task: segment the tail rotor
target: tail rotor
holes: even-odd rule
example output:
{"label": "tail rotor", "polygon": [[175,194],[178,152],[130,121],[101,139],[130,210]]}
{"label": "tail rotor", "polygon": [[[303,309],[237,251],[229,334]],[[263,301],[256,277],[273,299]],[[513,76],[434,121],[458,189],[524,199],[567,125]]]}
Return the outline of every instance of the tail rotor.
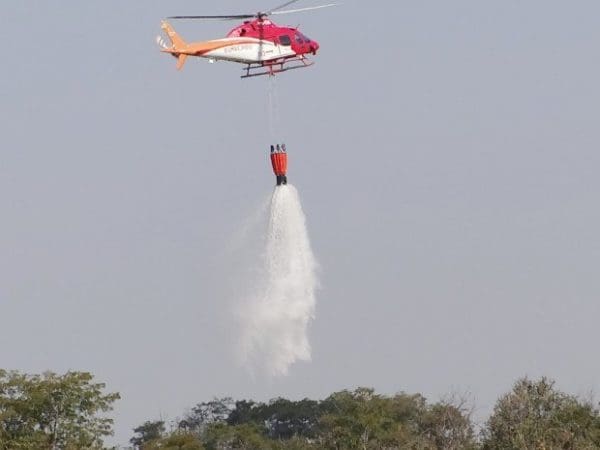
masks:
{"label": "tail rotor", "polygon": [[168,50],[169,48],[169,47],[163,37],[159,35],[156,38],[156,42],[160,48],[164,50]]}

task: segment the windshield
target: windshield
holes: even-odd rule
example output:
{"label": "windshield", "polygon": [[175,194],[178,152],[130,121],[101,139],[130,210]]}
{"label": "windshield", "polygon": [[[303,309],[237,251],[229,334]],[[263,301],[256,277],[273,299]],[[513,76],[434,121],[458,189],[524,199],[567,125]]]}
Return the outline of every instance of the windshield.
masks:
{"label": "windshield", "polygon": [[307,37],[301,33],[299,32],[297,32],[296,37],[296,39],[300,42],[310,43],[311,40]]}

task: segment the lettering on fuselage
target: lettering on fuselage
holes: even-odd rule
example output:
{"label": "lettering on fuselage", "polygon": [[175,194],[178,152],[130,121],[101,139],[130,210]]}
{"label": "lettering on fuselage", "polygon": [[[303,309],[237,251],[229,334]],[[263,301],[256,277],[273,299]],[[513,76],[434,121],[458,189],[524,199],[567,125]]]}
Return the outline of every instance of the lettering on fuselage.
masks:
{"label": "lettering on fuselage", "polygon": [[227,47],[224,48],[224,53],[227,54],[240,51],[251,50],[252,46],[251,44],[243,44],[239,45],[235,45]]}

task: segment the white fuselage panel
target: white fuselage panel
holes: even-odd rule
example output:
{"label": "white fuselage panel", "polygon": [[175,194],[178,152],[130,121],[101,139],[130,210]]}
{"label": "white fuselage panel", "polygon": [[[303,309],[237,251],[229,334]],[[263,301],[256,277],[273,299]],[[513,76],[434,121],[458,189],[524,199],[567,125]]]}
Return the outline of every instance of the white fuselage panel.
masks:
{"label": "white fuselage panel", "polygon": [[209,51],[200,56],[217,60],[226,60],[247,63],[258,63],[285,57],[291,57],[297,55],[290,46],[284,46],[276,44],[270,41],[256,39],[252,42],[239,43],[239,39],[227,39],[212,41],[216,42],[222,41],[224,45],[229,40],[238,41]]}

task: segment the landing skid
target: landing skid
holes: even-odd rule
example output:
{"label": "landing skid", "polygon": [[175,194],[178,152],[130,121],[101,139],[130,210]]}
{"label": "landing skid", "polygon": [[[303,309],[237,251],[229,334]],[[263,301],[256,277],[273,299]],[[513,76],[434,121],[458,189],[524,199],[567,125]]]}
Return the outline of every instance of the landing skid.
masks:
{"label": "landing skid", "polygon": [[[242,69],[246,73],[241,76],[242,79],[247,78],[266,75],[273,76],[278,73],[284,72],[289,70],[305,68],[312,66],[315,63],[304,57],[298,57],[291,59],[287,59],[280,61],[268,61],[260,63],[248,63],[246,68]],[[293,63],[297,61],[297,64],[288,67],[284,67],[285,64]],[[260,72],[254,72],[252,71],[263,70]]]}

